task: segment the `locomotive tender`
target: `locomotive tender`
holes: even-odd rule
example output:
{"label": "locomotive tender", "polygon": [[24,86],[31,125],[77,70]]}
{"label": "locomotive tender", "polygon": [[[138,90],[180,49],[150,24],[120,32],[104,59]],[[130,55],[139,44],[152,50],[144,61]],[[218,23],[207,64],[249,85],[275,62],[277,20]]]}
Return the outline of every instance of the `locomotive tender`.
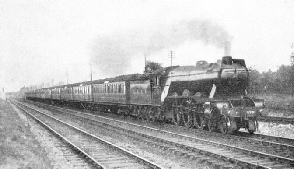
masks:
{"label": "locomotive tender", "polygon": [[249,78],[249,72],[243,59],[234,59],[230,56],[226,56],[214,63],[208,63],[205,61],[198,61],[196,66],[176,66],[164,68],[156,71],[151,74],[138,74],[118,76],[118,77],[85,82],[40,89],[32,91],[26,93],[26,99],[37,101],[49,102],[55,104],[71,105],[77,107],[85,108],[127,115],[150,120],[160,120],[169,121],[177,125],[183,125],[189,128],[193,127],[207,129],[211,131],[217,130],[223,133],[230,133],[243,128],[247,129],[249,133],[254,133],[258,127],[257,117],[264,105],[263,99],[253,99],[246,96]]}

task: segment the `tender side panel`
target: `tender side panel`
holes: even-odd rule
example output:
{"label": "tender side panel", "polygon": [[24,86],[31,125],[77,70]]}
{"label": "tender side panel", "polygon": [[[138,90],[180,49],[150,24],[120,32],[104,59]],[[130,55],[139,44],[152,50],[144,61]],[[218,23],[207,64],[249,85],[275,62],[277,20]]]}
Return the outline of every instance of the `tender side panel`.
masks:
{"label": "tender side panel", "polygon": [[147,81],[131,81],[130,84],[130,104],[139,104],[150,105],[152,104],[151,97],[150,80],[145,80]]}

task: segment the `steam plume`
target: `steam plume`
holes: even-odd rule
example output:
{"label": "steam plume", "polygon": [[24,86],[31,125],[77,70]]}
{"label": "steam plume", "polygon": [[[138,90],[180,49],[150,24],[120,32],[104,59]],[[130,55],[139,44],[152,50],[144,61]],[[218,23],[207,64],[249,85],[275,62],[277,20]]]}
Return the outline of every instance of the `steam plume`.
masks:
{"label": "steam plume", "polygon": [[130,61],[134,55],[152,54],[163,49],[179,46],[188,40],[199,40],[208,45],[212,45],[218,48],[223,48],[229,55],[232,37],[227,32],[224,28],[219,25],[203,20],[193,20],[189,21],[182,21],[171,26],[161,27],[158,29],[149,31],[145,31],[134,30],[120,34],[114,34],[111,36],[104,36],[98,37],[92,46],[92,50],[93,54],[91,58],[92,65],[94,65],[102,73],[107,76],[119,75],[124,74],[126,69],[129,67]]}
{"label": "steam plume", "polygon": [[224,47],[224,54],[225,56],[229,56],[231,53],[231,42],[227,42]]}

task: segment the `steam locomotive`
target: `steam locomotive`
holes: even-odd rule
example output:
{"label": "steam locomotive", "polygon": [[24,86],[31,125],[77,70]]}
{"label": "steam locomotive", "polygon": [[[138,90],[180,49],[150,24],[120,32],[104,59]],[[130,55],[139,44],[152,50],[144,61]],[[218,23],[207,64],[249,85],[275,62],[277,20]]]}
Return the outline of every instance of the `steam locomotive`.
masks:
{"label": "steam locomotive", "polygon": [[232,133],[244,127],[250,133],[254,133],[258,128],[257,118],[264,105],[263,99],[254,99],[247,96],[246,88],[248,87],[249,73],[244,60],[242,59],[234,59],[230,56],[226,56],[214,63],[208,63],[205,61],[198,61],[196,66],[173,66],[160,69],[150,74],[136,74],[119,76],[114,78],[110,78],[40,89],[31,91],[25,93],[25,98],[31,100],[78,107],[88,109],[120,114],[154,121],[167,121],[180,126],[200,128],[212,131],[219,131],[223,133]]}

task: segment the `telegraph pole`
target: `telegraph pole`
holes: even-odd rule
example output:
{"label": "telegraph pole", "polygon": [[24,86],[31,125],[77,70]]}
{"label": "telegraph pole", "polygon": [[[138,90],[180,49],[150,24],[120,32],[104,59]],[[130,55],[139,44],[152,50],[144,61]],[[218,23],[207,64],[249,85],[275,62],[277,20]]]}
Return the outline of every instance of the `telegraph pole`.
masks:
{"label": "telegraph pole", "polygon": [[[94,87],[93,89],[93,84],[91,83],[91,89],[90,94],[91,92],[91,98],[90,98],[93,102],[94,100],[93,94],[94,90],[93,92]],[[92,66],[90,61],[90,79],[92,83],[93,78],[92,80],[92,73],[93,75],[92,70]]]}
{"label": "telegraph pole", "polygon": [[171,60],[171,67],[172,65],[172,59],[174,58],[173,54],[174,56],[174,52],[171,50],[168,55],[169,55],[169,57]]}
{"label": "telegraph pole", "polygon": [[68,71],[66,71],[66,76],[67,84],[68,86]]}
{"label": "telegraph pole", "polygon": [[145,69],[147,65],[146,54],[144,54],[145,64]]}
{"label": "telegraph pole", "polygon": [[291,54],[290,58],[291,64],[291,73],[290,77],[291,83],[291,94],[292,98],[294,94],[294,84],[293,79],[294,81],[294,74],[293,76],[294,70],[294,49],[293,51],[294,47],[294,43],[292,43],[291,46],[292,51]]}
{"label": "telegraph pole", "polygon": [[92,67],[90,62],[90,79],[92,82]]}

